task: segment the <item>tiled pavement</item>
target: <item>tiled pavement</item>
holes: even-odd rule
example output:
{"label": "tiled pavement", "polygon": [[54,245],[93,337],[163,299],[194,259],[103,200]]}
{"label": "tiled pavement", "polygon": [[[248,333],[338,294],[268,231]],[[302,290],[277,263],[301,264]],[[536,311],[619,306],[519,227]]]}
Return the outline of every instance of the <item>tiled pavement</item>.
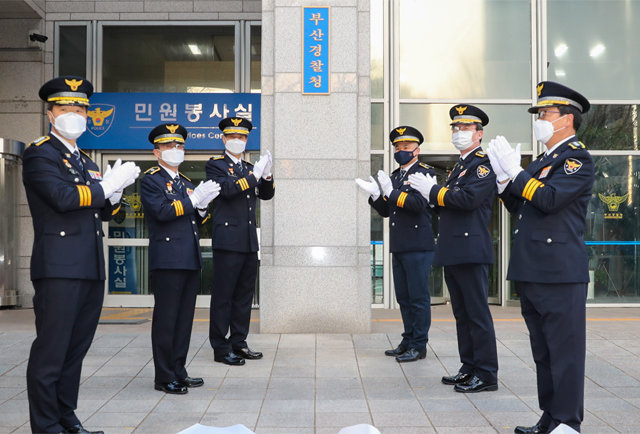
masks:
{"label": "tiled pavement", "polygon": [[[189,395],[173,396],[153,390],[153,365],[150,346],[150,322],[132,325],[101,324],[84,364],[78,414],[87,428],[104,429],[106,433],[174,433],[197,423],[214,426],[227,426],[240,423],[258,433],[337,433],[341,427],[362,423],[373,424],[383,433],[509,433],[516,424],[534,424],[538,418],[535,377],[526,328],[516,308],[492,307],[498,341],[500,387],[499,391],[469,395],[459,394],[439,382],[442,375],[454,373],[459,366],[454,325],[450,306],[434,306],[427,360],[401,365],[381,353],[398,342],[401,325],[398,311],[373,310],[372,334],[259,334],[259,321],[253,321],[249,345],[265,353],[265,359],[249,362],[243,367],[230,367],[212,362],[212,352],[207,340],[208,310],[198,309],[189,354],[189,374],[206,378],[204,387],[190,390]],[[640,308],[589,308],[584,433],[640,432]],[[33,312],[29,310],[0,310],[0,432],[29,433],[25,378],[26,365],[33,333]],[[150,309],[120,311],[105,308],[103,318],[150,318]]]}

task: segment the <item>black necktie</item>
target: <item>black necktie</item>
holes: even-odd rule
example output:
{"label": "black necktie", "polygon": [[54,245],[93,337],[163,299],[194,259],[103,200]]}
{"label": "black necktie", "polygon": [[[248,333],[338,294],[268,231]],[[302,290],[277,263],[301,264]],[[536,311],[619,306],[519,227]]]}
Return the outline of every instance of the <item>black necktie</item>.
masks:
{"label": "black necktie", "polygon": [[78,164],[80,168],[83,168],[83,165],[82,160],[81,160],[79,151],[77,149],[72,153]]}
{"label": "black necktie", "polygon": [[182,194],[184,193],[183,184],[178,174],[173,180],[173,184],[175,185],[177,191],[181,193]]}
{"label": "black necktie", "polygon": [[236,170],[239,177],[241,177],[243,176],[243,172],[242,163],[240,160],[237,164],[236,162]]}

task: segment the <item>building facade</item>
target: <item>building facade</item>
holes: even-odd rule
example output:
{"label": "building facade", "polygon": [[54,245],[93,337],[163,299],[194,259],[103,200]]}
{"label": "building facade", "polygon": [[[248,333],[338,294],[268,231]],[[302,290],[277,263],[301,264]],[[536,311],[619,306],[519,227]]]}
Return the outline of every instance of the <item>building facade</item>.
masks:
{"label": "building facade", "polygon": [[[285,331],[291,322],[285,311],[296,311],[310,318],[308,330],[365,329],[368,317],[363,306],[395,308],[386,223],[367,208],[365,196],[358,192],[352,179],[396,167],[386,133],[398,123],[419,127],[425,137],[420,158],[444,176],[457,160],[457,153],[450,143],[448,109],[459,102],[477,105],[489,115],[485,141],[499,134],[522,146],[525,164],[542,151],[532,132],[533,117],[525,112],[535,99],[535,84],[543,79],[565,83],[589,97],[593,106],[578,134],[595,157],[596,179],[584,234],[590,257],[591,282],[587,301],[592,305],[633,304],[640,302],[638,191],[638,107],[640,88],[634,75],[640,61],[640,30],[633,24],[640,15],[640,0],[471,0],[462,3],[433,0],[239,0],[233,1],[175,0],[87,1],[21,0],[0,3],[0,71],[4,81],[0,91],[0,137],[29,142],[49,130],[36,89],[52,76],[67,74],[87,76],[100,92],[135,93],[257,93],[261,95],[261,148],[275,153],[276,202],[261,205],[260,224],[262,244],[259,298],[262,325]],[[109,276],[106,286],[105,306],[151,306],[146,265],[148,238],[138,195],[139,183],[125,192],[128,212],[105,226]],[[304,6],[328,6],[331,19],[330,94],[321,96],[304,95],[301,68]],[[496,199],[491,227],[496,261],[491,271],[490,304],[518,303],[515,288],[505,281],[511,235],[512,219]],[[29,307],[32,290],[28,275],[33,230],[23,192],[17,208],[19,227],[16,245],[18,304]],[[120,156],[137,161],[143,170],[155,164],[150,151],[138,149],[94,149],[91,154],[102,168]],[[205,260],[198,306],[208,306],[211,276],[210,228],[204,228],[201,239]],[[189,151],[182,170],[197,183],[203,177],[206,160],[218,151]],[[441,268],[431,272],[432,302],[447,302],[448,296]],[[350,312],[354,322],[341,324],[345,312]],[[32,34],[47,36],[45,43],[28,38]],[[129,284],[121,283],[125,267]]]}

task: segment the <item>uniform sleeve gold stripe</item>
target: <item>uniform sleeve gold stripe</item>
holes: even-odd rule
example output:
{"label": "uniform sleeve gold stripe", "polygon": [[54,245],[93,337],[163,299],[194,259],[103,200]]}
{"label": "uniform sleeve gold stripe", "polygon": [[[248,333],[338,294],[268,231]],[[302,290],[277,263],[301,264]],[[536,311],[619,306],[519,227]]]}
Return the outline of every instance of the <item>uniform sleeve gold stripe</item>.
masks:
{"label": "uniform sleeve gold stripe", "polygon": [[242,178],[235,182],[238,183],[242,190],[243,191],[247,190],[249,187],[248,180],[247,182],[246,178]]}
{"label": "uniform sleeve gold stripe", "polygon": [[408,195],[406,192],[401,192],[397,200],[397,206],[401,208],[403,208],[405,201]]}
{"label": "uniform sleeve gold stripe", "polygon": [[243,182],[245,186],[245,190],[250,188],[249,184],[246,178],[243,178]]}
{"label": "uniform sleeve gold stripe", "polygon": [[118,213],[121,208],[121,204],[120,203],[116,209],[112,211],[112,215],[114,215]]}
{"label": "uniform sleeve gold stripe", "polygon": [[79,205],[82,207],[90,206],[91,204],[91,191],[89,187],[81,185],[78,185],[77,188],[78,188],[79,198]]}
{"label": "uniform sleeve gold stripe", "polygon": [[534,178],[531,178],[526,184],[522,194],[523,198],[528,199],[526,200],[531,200],[536,189],[542,186],[543,184],[539,181]]}
{"label": "uniform sleeve gold stripe", "polygon": [[176,216],[180,216],[184,214],[184,210],[181,202],[177,200],[175,200],[172,204],[174,207],[176,212]]}
{"label": "uniform sleeve gold stripe", "polygon": [[445,187],[442,187],[438,193],[437,198],[438,205],[444,207],[444,198],[445,194],[449,191],[449,189]]}

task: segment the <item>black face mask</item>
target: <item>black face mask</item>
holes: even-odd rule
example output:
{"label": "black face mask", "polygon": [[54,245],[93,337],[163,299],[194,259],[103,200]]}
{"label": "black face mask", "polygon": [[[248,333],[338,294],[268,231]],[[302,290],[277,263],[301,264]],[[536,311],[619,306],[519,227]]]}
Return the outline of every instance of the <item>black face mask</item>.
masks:
{"label": "black face mask", "polygon": [[402,166],[410,162],[414,157],[413,153],[414,153],[415,149],[411,151],[398,151],[394,153],[394,158],[396,162]]}

